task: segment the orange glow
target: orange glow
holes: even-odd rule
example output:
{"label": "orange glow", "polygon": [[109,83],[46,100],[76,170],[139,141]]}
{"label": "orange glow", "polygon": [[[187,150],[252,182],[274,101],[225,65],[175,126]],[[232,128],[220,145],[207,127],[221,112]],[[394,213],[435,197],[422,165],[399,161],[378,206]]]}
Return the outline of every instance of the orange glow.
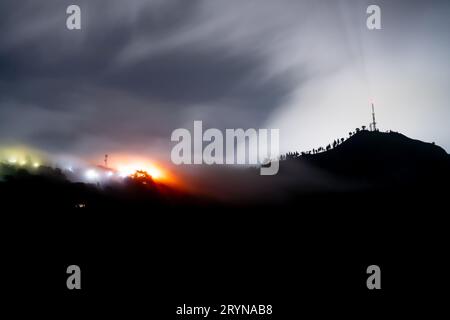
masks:
{"label": "orange glow", "polygon": [[119,165],[117,168],[119,175],[123,177],[131,176],[132,175],[139,171],[143,171],[148,173],[155,180],[164,180],[165,176],[165,174],[161,169],[156,166],[152,164],[129,164],[127,165]]}
{"label": "orange glow", "polygon": [[180,181],[168,170],[163,166],[155,161],[147,158],[126,154],[114,154],[110,156],[109,168],[116,172],[118,176],[123,177],[121,178],[129,177],[135,174],[139,171],[146,172],[150,175],[155,182],[159,182],[170,185],[176,186],[180,187]]}

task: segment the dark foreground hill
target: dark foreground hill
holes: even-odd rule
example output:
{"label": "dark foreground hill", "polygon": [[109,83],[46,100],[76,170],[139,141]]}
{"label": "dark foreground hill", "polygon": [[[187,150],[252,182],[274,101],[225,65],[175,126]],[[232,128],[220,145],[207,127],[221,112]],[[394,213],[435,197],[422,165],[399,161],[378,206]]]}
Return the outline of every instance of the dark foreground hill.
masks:
{"label": "dark foreground hill", "polygon": [[[47,288],[51,291],[65,290],[67,264],[79,263],[84,273],[89,275],[87,296],[98,302],[97,296],[107,300],[104,307],[123,304],[123,296],[134,297],[143,290],[161,293],[172,302],[174,294],[182,304],[191,299],[203,301],[222,295],[221,301],[235,299],[248,302],[248,297],[261,301],[278,301],[277,310],[298,312],[300,304],[311,305],[314,312],[320,309],[327,297],[336,304],[330,307],[335,311],[344,306],[352,308],[368,297],[365,311],[380,308],[379,300],[366,290],[367,266],[377,264],[383,269],[381,298],[392,297],[392,305],[397,306],[400,296],[408,302],[400,310],[423,303],[421,297],[436,293],[435,287],[445,288],[443,277],[449,269],[445,253],[448,236],[446,210],[448,193],[449,157],[441,148],[393,133],[361,132],[331,150],[281,161],[279,174],[275,176],[259,176],[259,169],[205,168],[201,175],[204,191],[220,200],[207,202],[203,196],[191,196],[147,182],[128,180],[124,185],[105,187],[70,182],[55,169],[35,176],[21,170],[11,173],[0,183],[1,215],[4,227],[11,232],[2,243],[12,252],[4,262],[14,261],[5,277],[22,297],[25,288],[29,289],[30,266],[36,275],[32,288]],[[291,294],[286,288],[303,293],[309,300]],[[147,309],[149,301],[146,297],[143,302]],[[21,247],[11,246],[22,240]],[[132,302],[142,301],[142,295]]]}

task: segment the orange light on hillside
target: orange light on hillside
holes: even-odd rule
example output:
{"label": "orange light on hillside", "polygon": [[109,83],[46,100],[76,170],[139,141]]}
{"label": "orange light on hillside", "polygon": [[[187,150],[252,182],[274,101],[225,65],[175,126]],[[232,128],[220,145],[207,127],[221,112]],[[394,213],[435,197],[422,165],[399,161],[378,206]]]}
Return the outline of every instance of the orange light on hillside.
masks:
{"label": "orange light on hillside", "polygon": [[115,175],[122,178],[133,177],[138,171],[148,173],[154,181],[176,187],[180,187],[181,183],[175,175],[162,165],[153,160],[146,157],[130,154],[115,154],[109,156],[109,161],[108,165],[109,169],[113,171]]}
{"label": "orange light on hillside", "polygon": [[147,164],[131,164],[129,165],[119,165],[117,169],[118,170],[118,174],[122,177],[127,177],[133,175],[137,172],[146,172],[155,180],[163,180],[166,176],[162,169],[152,164],[153,165]]}

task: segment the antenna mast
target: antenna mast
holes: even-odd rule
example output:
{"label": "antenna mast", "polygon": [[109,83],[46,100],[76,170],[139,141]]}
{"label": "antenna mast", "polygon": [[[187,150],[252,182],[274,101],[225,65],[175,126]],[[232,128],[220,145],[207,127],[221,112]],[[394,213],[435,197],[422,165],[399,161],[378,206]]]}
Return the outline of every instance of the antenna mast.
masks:
{"label": "antenna mast", "polygon": [[105,168],[108,168],[108,154],[105,154],[104,161]]}
{"label": "antenna mast", "polygon": [[372,118],[373,120],[371,124],[370,123],[370,127],[371,131],[378,131],[376,127],[375,111],[374,110],[374,104],[372,101]]}

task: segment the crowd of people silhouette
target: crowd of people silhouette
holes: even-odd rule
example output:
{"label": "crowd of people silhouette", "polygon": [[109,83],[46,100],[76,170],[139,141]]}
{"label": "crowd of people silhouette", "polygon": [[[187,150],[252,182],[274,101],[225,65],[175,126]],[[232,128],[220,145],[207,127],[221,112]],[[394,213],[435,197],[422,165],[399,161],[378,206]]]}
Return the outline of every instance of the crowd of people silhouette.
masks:
{"label": "crowd of people silhouette", "polygon": [[346,140],[346,138],[339,138],[330,143],[324,147],[320,146],[322,147],[315,148],[311,150],[305,151],[299,153],[298,151],[294,152],[289,152],[285,154],[280,156],[280,161],[286,160],[297,159],[303,156],[319,154],[324,152],[329,151],[337,147],[343,143],[348,139],[362,131],[367,131],[367,127],[365,126],[360,127],[362,128],[357,128],[353,131],[349,132],[349,136]]}

